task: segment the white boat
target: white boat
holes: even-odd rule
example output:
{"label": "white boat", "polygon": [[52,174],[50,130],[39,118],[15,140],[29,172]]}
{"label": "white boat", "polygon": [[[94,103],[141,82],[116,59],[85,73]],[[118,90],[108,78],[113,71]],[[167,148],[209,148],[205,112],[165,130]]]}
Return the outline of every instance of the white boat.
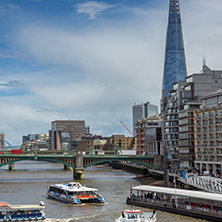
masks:
{"label": "white boat", "polygon": [[105,201],[103,197],[99,194],[97,189],[84,186],[83,186],[78,182],[70,182],[67,184],[58,184],[50,185],[47,189],[47,193],[48,197],[56,199],[65,202],[73,204],[90,203],[105,203]]}
{"label": "white boat", "polygon": [[3,222],[12,221],[36,221],[41,220],[39,221],[44,221],[46,218],[45,214],[43,210],[45,207],[43,202],[41,201],[39,205],[10,205],[9,203],[5,202],[1,202],[0,205],[0,222],[3,221]]}
{"label": "white boat", "polygon": [[156,222],[156,214],[155,210],[152,212],[142,212],[142,210],[126,210],[124,211],[123,211],[120,217],[115,220],[115,222]]}

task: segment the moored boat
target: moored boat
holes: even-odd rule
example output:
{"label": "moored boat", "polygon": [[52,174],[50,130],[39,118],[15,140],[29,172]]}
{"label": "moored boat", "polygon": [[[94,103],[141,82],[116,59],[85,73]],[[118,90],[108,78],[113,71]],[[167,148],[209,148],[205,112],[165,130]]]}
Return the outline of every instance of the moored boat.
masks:
{"label": "moored boat", "polygon": [[46,219],[46,218],[45,214],[43,210],[45,207],[43,202],[41,201],[39,205],[10,205],[9,203],[5,202],[0,203],[0,221],[6,222],[9,221],[36,221],[40,220],[42,221]]}
{"label": "moored boat", "polygon": [[215,221],[222,222],[222,196],[221,194],[190,190],[153,186],[141,185],[139,186],[131,187],[129,196],[127,199],[126,203],[131,205],[150,208],[169,212],[198,218],[207,220],[211,221]]}
{"label": "moored boat", "polygon": [[83,186],[78,182],[70,182],[67,184],[58,184],[50,185],[47,189],[47,193],[48,197],[56,199],[64,202],[73,204],[90,203],[105,203],[105,201],[101,194],[98,193],[98,189],[86,187],[87,186]]}
{"label": "moored boat", "polygon": [[126,210],[124,211],[123,211],[119,218],[116,219],[115,222],[156,222],[156,213],[155,209],[153,212],[142,212],[142,210]]}

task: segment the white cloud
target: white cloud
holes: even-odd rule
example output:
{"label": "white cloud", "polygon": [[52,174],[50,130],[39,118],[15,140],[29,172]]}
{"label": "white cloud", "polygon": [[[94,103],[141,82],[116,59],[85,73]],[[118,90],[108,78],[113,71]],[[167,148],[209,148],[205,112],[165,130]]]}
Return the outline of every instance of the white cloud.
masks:
{"label": "white cloud", "polygon": [[[97,15],[98,16],[102,12],[115,6],[111,5],[110,5],[103,2],[92,1],[88,1],[90,2],[82,3],[77,5],[77,11],[79,13],[88,14],[90,19],[95,19]],[[75,7],[76,7],[76,6],[72,6]]]}

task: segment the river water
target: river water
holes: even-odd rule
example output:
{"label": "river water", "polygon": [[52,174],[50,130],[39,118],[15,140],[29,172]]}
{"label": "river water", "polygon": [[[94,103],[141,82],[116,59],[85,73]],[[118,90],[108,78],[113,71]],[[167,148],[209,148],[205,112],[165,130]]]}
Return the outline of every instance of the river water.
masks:
{"label": "river water", "polygon": [[[75,221],[88,222],[114,222],[123,210],[128,209],[132,209],[132,206],[126,204],[126,199],[129,194],[130,186],[141,185],[135,178],[134,174],[124,172],[124,171],[113,169],[107,165],[108,166],[95,166],[85,169],[85,180],[79,181],[80,183],[89,187],[97,188],[99,193],[102,194],[106,201],[105,205],[88,204],[77,206],[60,202],[47,198],[46,189],[50,184],[59,183],[67,183],[73,180],[72,176],[72,171],[67,171],[63,170],[63,165],[54,163],[26,161],[15,163],[15,172],[8,172],[8,165],[0,168],[0,202],[7,202],[13,205],[16,204],[39,204],[40,200],[44,202],[46,207],[45,212],[47,217],[47,221],[54,222],[71,222]],[[157,211],[157,222],[182,222],[202,222],[205,220],[201,220],[160,211]],[[151,211],[151,209],[134,207],[134,209],[141,209],[144,211]]]}

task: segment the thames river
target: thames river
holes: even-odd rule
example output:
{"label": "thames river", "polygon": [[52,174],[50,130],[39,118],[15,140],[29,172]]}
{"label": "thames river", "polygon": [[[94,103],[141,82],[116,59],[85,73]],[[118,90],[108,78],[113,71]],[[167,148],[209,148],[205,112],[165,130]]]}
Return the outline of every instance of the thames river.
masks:
{"label": "thames river", "polygon": [[[119,170],[115,170],[108,166],[96,166],[85,169],[85,180],[78,182],[89,187],[97,188],[99,193],[102,194],[106,201],[105,205],[88,204],[77,206],[60,202],[47,198],[46,191],[48,185],[58,183],[67,183],[73,180],[72,175],[72,171],[63,171],[63,165],[48,162],[33,162],[25,161],[21,162],[15,163],[15,172],[8,172],[8,165],[0,168],[0,202],[7,202],[13,205],[16,204],[39,204],[40,200],[44,202],[46,207],[45,212],[47,217],[47,221],[57,222],[71,222],[75,221],[88,222],[114,222],[123,210],[128,209],[132,209],[132,206],[126,204],[126,199],[129,194],[130,186],[141,185],[135,178],[134,174],[129,173]],[[167,222],[171,221],[176,222],[202,222],[205,220],[201,220],[160,211],[157,211],[157,222]],[[134,209],[141,209],[144,211],[152,211],[146,208],[142,208],[134,207]]]}

